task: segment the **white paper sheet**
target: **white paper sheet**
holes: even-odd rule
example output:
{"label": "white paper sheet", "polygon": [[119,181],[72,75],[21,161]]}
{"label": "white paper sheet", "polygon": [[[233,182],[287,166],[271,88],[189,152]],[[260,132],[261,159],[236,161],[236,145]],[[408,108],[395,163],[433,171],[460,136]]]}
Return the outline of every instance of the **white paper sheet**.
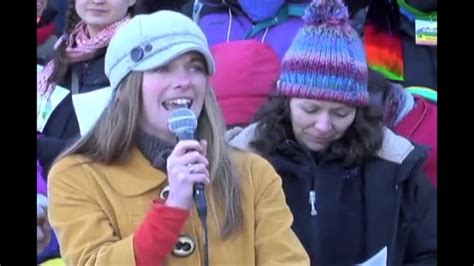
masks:
{"label": "white paper sheet", "polygon": [[60,86],[55,86],[54,90],[48,99],[37,94],[37,106],[39,109],[39,113],[37,116],[37,131],[42,132],[48,120],[55,109],[70,92],[70,91],[65,88]]}
{"label": "white paper sheet", "polygon": [[105,109],[111,98],[113,90],[109,86],[101,89],[95,90],[91,92],[86,93],[74,94],[72,97],[73,102],[75,111],[79,125],[81,136],[84,136],[95,124],[97,120]]}
{"label": "white paper sheet", "polygon": [[359,266],[386,266],[387,264],[387,248],[385,245],[385,247],[372,257],[370,258],[366,261],[360,264],[356,264]]}

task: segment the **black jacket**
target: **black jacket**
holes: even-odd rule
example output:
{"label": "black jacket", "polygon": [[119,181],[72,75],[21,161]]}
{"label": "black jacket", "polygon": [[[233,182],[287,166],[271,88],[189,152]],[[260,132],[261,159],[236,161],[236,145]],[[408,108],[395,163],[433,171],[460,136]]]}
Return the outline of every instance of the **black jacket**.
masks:
{"label": "black jacket", "polygon": [[415,23],[411,22],[405,17],[401,15],[400,18],[400,28],[402,33],[405,65],[405,79],[402,84],[406,87],[411,86],[425,86],[437,90],[437,46],[420,45],[416,44]]}
{"label": "black jacket", "polygon": [[[292,139],[280,144],[275,152],[263,156],[269,160],[281,177],[287,202],[294,216],[293,229],[311,258],[311,265],[351,265],[363,262],[370,258],[383,248],[387,246],[387,266],[399,266],[408,264],[429,265],[437,264],[437,196],[434,188],[422,173],[421,166],[426,157],[426,149],[411,143],[407,140],[386,130],[383,147],[379,152],[377,157],[358,167],[343,167],[340,161],[336,160],[316,163],[312,155],[300,148]],[[249,149],[248,143],[253,137],[251,126],[234,136],[236,132],[229,133],[230,145],[242,149]],[[311,190],[316,192],[315,210],[317,215],[311,215],[311,207],[309,195]]]}
{"label": "black jacket", "polygon": [[[48,120],[43,131],[44,137],[37,140],[37,152],[38,158],[45,172],[49,171],[51,164],[61,152],[79,138],[80,134],[79,126],[73,105],[71,92],[55,109]],[[102,49],[97,57],[87,61],[75,63],[70,67],[65,79],[59,85],[67,89],[71,90],[71,71],[75,71],[78,75],[79,83],[78,93],[84,93],[89,92],[109,86],[109,82],[104,72],[105,49]]]}
{"label": "black jacket", "polygon": [[[283,186],[288,204],[294,215],[293,228],[310,256],[312,265],[344,265],[360,263],[372,256],[386,245],[388,249],[388,266],[400,265],[409,263],[432,264],[436,263],[437,251],[437,222],[436,195],[434,189],[422,173],[420,167],[424,157],[422,149],[417,148],[400,164],[377,158],[360,167],[344,168],[339,161],[331,161],[317,165],[313,163],[313,158],[307,154],[292,141],[285,141],[276,152],[266,156],[282,178]],[[357,224],[357,211],[362,211],[361,217],[363,226],[359,253],[355,254],[352,250],[341,250],[342,241],[351,241],[354,237],[351,233],[362,229],[351,228],[351,224]],[[323,193],[329,183],[318,182],[323,179],[340,180],[335,193]],[[317,216],[311,216],[311,206],[309,202],[309,192],[314,189],[317,195],[316,202]],[[356,198],[351,198],[350,193],[355,194],[357,189],[362,189],[362,209],[357,208]],[[364,180],[359,188],[353,188],[358,184],[351,184],[351,179],[356,179],[358,174]],[[318,202],[326,202],[326,212],[318,209]],[[354,261],[344,258],[344,254],[351,254]],[[339,225],[339,229],[330,226]]]}

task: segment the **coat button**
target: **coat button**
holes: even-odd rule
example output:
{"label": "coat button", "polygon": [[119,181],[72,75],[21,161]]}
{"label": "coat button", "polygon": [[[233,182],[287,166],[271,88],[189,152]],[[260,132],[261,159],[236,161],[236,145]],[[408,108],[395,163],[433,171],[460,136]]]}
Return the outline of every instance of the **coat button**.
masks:
{"label": "coat button", "polygon": [[172,251],[172,253],[174,256],[182,258],[190,256],[194,251],[195,249],[195,244],[194,240],[190,237],[186,235],[180,235],[177,242]]}
{"label": "coat button", "polygon": [[133,48],[130,55],[132,60],[132,61],[137,62],[141,60],[143,58],[144,54],[144,53],[141,47],[136,47],[134,48]]}
{"label": "coat button", "polygon": [[167,186],[163,188],[160,193],[160,198],[164,200],[166,200],[168,196],[169,192],[169,186]]}
{"label": "coat button", "polygon": [[146,44],[144,48],[145,52],[150,52],[152,50],[153,46],[150,44]]}

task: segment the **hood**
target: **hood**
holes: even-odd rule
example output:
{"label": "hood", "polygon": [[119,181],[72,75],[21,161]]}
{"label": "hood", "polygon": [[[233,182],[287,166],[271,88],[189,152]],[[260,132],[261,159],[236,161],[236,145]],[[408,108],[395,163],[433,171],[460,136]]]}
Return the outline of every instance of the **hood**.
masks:
{"label": "hood", "polygon": [[255,135],[255,131],[258,124],[259,123],[254,123],[244,128],[240,127],[235,127],[226,131],[225,136],[226,141],[233,147],[242,150],[246,151],[255,152],[257,152],[250,147],[250,142],[254,139]]}

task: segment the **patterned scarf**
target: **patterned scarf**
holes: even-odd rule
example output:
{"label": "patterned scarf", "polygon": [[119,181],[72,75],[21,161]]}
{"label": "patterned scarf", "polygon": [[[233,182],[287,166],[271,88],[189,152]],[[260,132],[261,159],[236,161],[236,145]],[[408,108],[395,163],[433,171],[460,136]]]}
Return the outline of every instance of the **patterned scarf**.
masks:
{"label": "patterned scarf", "polygon": [[[119,27],[128,22],[130,18],[127,15],[126,17],[110,25],[98,32],[96,36],[92,38],[88,36],[85,22],[82,21],[78,23],[69,36],[64,35],[55,43],[55,50],[62,42],[66,41],[66,56],[69,64],[88,60],[95,57],[99,49],[107,47],[111,39]],[[56,84],[47,82],[52,73],[54,68],[54,64],[52,59],[37,76],[37,95],[39,96],[48,98]]]}

